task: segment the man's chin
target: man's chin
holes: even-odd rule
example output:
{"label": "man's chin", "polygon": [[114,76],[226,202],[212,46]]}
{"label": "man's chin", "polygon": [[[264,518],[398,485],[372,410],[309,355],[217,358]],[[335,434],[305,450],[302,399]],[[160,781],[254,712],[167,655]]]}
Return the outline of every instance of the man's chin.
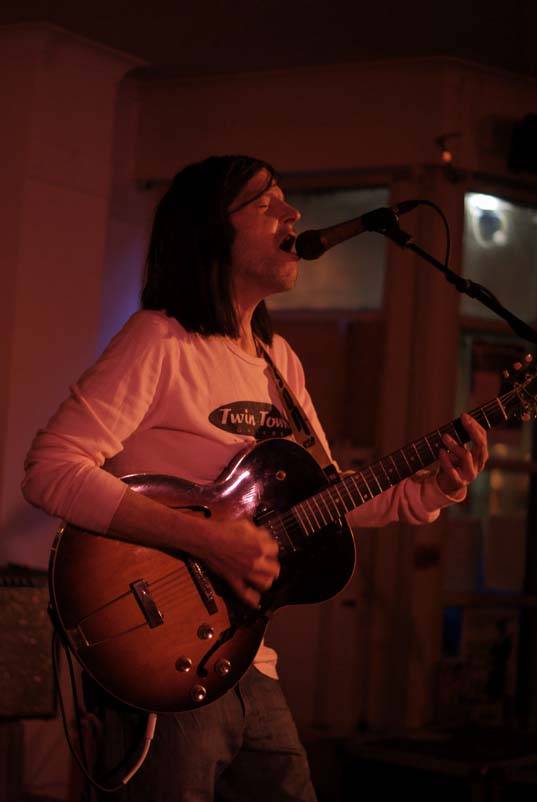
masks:
{"label": "man's chin", "polygon": [[282,282],[278,288],[274,288],[270,294],[271,296],[276,295],[287,293],[294,289],[296,285],[297,277],[292,278],[285,282]]}

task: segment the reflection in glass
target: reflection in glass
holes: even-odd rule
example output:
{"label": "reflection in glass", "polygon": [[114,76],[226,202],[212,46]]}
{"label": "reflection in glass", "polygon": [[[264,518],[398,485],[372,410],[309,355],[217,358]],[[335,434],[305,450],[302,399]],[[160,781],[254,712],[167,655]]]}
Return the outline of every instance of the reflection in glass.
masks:
{"label": "reflection in glass", "polygon": [[[501,303],[520,318],[530,323],[536,319],[537,285],[537,208],[512,203],[496,196],[468,192],[465,197],[465,209],[462,272],[465,277],[484,285],[497,296]],[[494,318],[496,314],[468,296],[461,296],[461,314],[473,317]]]}

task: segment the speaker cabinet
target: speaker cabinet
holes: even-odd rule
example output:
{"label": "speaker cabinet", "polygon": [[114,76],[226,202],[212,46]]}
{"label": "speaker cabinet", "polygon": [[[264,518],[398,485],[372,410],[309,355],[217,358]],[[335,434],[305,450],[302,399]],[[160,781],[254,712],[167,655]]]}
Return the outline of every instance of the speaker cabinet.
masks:
{"label": "speaker cabinet", "polygon": [[45,574],[25,570],[0,573],[0,619],[2,630],[0,654],[0,717],[10,719],[21,718],[50,717],[55,715],[55,694],[53,677],[51,647],[52,627],[47,613],[48,601],[48,588]]}

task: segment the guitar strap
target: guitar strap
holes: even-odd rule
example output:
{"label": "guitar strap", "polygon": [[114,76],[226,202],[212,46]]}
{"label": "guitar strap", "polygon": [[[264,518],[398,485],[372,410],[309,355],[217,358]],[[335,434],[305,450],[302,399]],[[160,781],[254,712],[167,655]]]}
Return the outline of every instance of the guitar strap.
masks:
{"label": "guitar strap", "polygon": [[256,344],[259,351],[266,361],[272,374],[276,386],[288,415],[288,420],[293,436],[297,443],[307,450],[318,463],[327,476],[330,482],[339,481],[339,475],[330,458],[310,423],[308,418],[286,381],[274,363],[267,350],[257,337]]}

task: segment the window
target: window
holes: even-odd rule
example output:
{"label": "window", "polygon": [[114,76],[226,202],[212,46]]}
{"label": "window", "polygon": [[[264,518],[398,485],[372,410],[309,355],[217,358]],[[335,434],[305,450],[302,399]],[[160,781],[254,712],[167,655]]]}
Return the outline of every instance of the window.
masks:
{"label": "window", "polygon": [[[445,590],[457,592],[500,592],[521,593],[523,589],[531,482],[535,469],[532,424],[515,419],[492,431],[489,436],[491,458],[488,467],[471,487],[466,503],[451,508],[452,528],[446,551]],[[462,273],[466,277],[483,284],[497,296],[501,303],[531,325],[536,318],[537,306],[537,209],[515,204],[496,196],[468,192],[465,198],[465,218]],[[502,369],[511,370],[513,362],[522,361],[525,353],[532,352],[532,345],[509,333],[493,312],[464,295],[461,302],[462,321],[460,340],[459,373],[457,410],[474,408],[495,397],[500,391]]]}

